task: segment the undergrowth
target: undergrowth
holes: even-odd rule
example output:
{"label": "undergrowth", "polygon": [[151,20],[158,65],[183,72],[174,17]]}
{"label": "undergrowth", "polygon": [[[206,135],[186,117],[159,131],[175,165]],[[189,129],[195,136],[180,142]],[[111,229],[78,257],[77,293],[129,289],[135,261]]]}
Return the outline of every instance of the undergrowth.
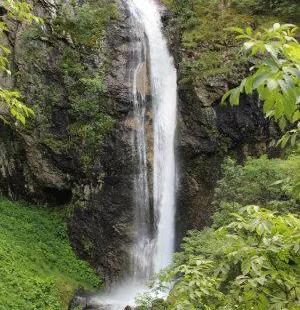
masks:
{"label": "undergrowth", "polygon": [[59,310],[66,309],[75,289],[79,286],[92,290],[100,287],[100,280],[86,262],[77,259],[69,243],[65,218],[62,211],[30,206],[24,203],[16,203],[0,197],[0,310]]}

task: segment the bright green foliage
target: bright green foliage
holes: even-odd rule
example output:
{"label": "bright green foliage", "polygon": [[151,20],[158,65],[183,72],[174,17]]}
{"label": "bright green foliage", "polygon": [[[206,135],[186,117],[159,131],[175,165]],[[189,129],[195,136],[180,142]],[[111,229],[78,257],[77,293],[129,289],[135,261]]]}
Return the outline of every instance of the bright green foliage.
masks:
{"label": "bright green foliage", "polygon": [[[26,121],[26,117],[27,118],[31,116],[34,115],[34,111],[28,107],[20,101],[21,97],[20,93],[16,91],[11,91],[7,89],[0,89],[0,106],[2,104],[1,103],[7,105],[8,108],[11,115],[19,121],[24,125]],[[3,121],[7,121],[6,120],[4,116],[0,116],[0,117]]]}
{"label": "bright green foliage", "polygon": [[[182,309],[219,309],[226,310],[240,309],[245,310],[256,309],[260,310],[271,309],[297,309],[297,298],[300,288],[300,261],[299,250],[300,234],[299,217],[287,213],[299,213],[299,194],[294,185],[300,173],[300,158],[298,152],[294,151],[285,159],[267,159],[266,155],[256,159],[248,157],[243,166],[239,165],[229,158],[223,166],[223,176],[217,185],[214,204],[216,209],[213,219],[213,227],[188,232],[181,246],[182,251],[174,255],[174,264],[156,276],[152,284],[154,291],[138,298],[141,310]],[[160,291],[170,288],[170,283],[174,284],[165,302],[160,299]],[[272,210],[257,207],[258,203]],[[242,205],[251,205],[242,209]]]}
{"label": "bright green foliage", "polygon": [[272,28],[268,29],[262,28],[255,32],[249,27],[244,30],[237,27],[228,28],[240,34],[236,38],[248,40],[243,45],[245,51],[250,51],[252,56],[257,55],[266,54],[268,58],[263,60],[252,69],[254,73],[242,81],[241,85],[236,88],[230,90],[222,97],[222,103],[229,97],[230,105],[239,105],[240,94],[244,92],[249,95],[256,91],[258,92],[260,98],[264,103],[263,110],[267,117],[276,119],[282,129],[286,128],[287,122],[296,124],[297,129],[291,131],[281,139],[281,145],[285,146],[288,140],[291,139],[291,143],[295,144],[300,127],[300,45],[293,36],[297,28],[293,25],[287,24],[281,25],[277,23]]}
{"label": "bright green foliage", "polygon": [[275,15],[282,16],[285,18],[289,18],[295,20],[299,20],[300,16],[300,4],[298,0],[235,0],[232,4],[242,11],[246,11],[250,13],[268,15],[270,14]]}
{"label": "bright green foliage", "polygon": [[267,207],[268,209],[282,213],[295,212],[300,212],[300,201],[299,192],[295,187],[295,181],[299,178],[300,168],[300,155],[291,155],[287,160],[277,159],[267,159],[266,155],[257,159],[248,157],[243,166],[239,165],[232,159],[228,159],[223,166],[223,177],[218,183],[215,191],[214,204],[217,211],[214,215],[214,227],[219,227],[227,224],[233,219],[230,214],[237,211],[241,206],[251,204],[261,205]]}
{"label": "bright green foliage", "polygon": [[238,9],[241,12],[245,12],[249,14],[272,15],[280,15],[285,17],[289,19],[291,18],[295,20],[300,17],[300,5],[298,0],[163,0],[168,5],[181,10],[188,6],[193,8],[199,3],[208,5],[212,4],[217,6],[221,10],[231,7]]}
{"label": "bright green foliage", "polygon": [[228,263],[233,263],[235,266],[240,265],[240,273],[233,282],[233,286],[227,303],[237,305],[242,309],[248,309],[252,307],[259,309],[297,309],[299,305],[298,297],[300,288],[300,281],[299,277],[300,267],[300,222],[299,218],[290,214],[281,216],[278,216],[270,211],[256,206],[248,206],[240,210],[238,214],[234,214],[237,220],[219,231],[219,233],[227,243],[225,252],[228,262],[220,266],[220,269],[225,268]]}
{"label": "bright green foliage", "polygon": [[66,221],[61,211],[31,206],[19,203],[13,203],[1,197],[0,202],[0,289],[0,310],[10,309],[19,310],[29,309],[60,310],[66,309],[74,291],[80,284],[88,289],[99,288],[99,279],[86,262],[77,259],[71,248],[67,234]]}
{"label": "bright green foliage", "polygon": [[59,64],[59,69],[63,74],[65,84],[68,90],[68,99],[70,103],[70,109],[71,123],[69,127],[70,132],[73,136],[73,141],[78,141],[84,149],[84,151],[81,157],[83,164],[87,167],[90,162],[92,154],[96,154],[106,133],[115,125],[115,120],[109,114],[109,99],[107,93],[107,87],[104,81],[104,68],[92,74],[88,65],[80,59],[80,54],[76,49],[66,48],[65,49]]}
{"label": "bright green foliage", "polygon": [[28,2],[24,1],[8,0],[2,0],[1,2],[1,6],[6,10],[9,18],[20,21],[21,22],[27,22],[31,23],[35,22],[38,23],[42,23],[43,21],[42,19],[36,16],[31,13],[31,6]]}
{"label": "bright green foliage", "polygon": [[[21,97],[20,93],[16,91],[13,91],[0,87],[0,107],[8,108],[8,110],[12,117],[23,124],[25,124],[26,119],[34,114],[33,110],[29,108],[21,101],[20,102]],[[31,24],[34,22],[40,24],[43,22],[41,18],[37,17],[31,13],[31,5],[24,1],[4,0],[1,2],[1,6],[6,10],[8,18]],[[11,74],[9,67],[9,61],[8,57],[11,52],[7,47],[1,44],[0,47],[0,71],[1,71],[7,74]],[[9,30],[6,23],[3,18],[0,22],[0,40],[6,31],[10,31]],[[0,119],[6,122],[6,117],[4,116],[2,111],[2,115],[0,115]]]}
{"label": "bright green foliage", "polygon": [[[234,216],[235,221],[217,231],[207,230],[203,232],[192,232],[190,236],[183,241],[183,252],[177,254],[173,265],[158,275],[157,279],[153,284],[155,290],[170,286],[171,281],[173,286],[162,308],[170,310],[179,309],[245,309],[289,309],[294,310],[298,309],[299,303],[298,299],[300,287],[299,273],[300,269],[300,221],[297,216],[289,215],[278,216],[270,211],[256,206],[248,206],[239,210]],[[148,309],[156,309],[151,302],[148,295]]]}
{"label": "bright green foliage", "polygon": [[85,3],[81,6],[76,8],[74,12],[67,3],[64,8],[65,14],[61,17],[56,20],[56,31],[60,32],[63,31],[67,31],[71,36],[75,43],[79,43],[85,45],[89,47],[96,47],[100,44],[103,37],[105,33],[107,23],[112,19],[118,19],[118,9],[115,3],[111,3],[111,1],[103,0],[91,0],[87,3]]}

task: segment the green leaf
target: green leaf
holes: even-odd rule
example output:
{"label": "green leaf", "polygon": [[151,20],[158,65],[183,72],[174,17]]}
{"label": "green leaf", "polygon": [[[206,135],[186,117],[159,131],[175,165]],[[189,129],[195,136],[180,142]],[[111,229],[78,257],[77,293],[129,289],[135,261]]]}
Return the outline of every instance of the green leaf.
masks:
{"label": "green leaf", "polygon": [[225,30],[235,32],[242,34],[244,34],[244,30],[242,28],[236,27],[228,27],[230,28],[226,28]]}
{"label": "green leaf", "polygon": [[258,235],[262,235],[264,233],[265,229],[264,225],[260,223],[258,226],[257,224],[256,231]]}
{"label": "green leaf", "polygon": [[242,34],[244,35],[240,35],[236,36],[236,39],[247,39],[250,37],[248,35]]}
{"label": "green leaf", "polygon": [[267,59],[263,61],[263,64],[270,67],[270,68],[274,69],[278,69],[278,65],[276,61],[275,63],[275,60],[271,59]]}
{"label": "green leaf", "polygon": [[252,94],[253,90],[253,78],[251,77],[249,77],[244,80],[245,82],[244,84],[245,92],[247,95]]}
{"label": "green leaf", "polygon": [[294,146],[295,146],[296,142],[297,134],[293,134],[291,137],[291,145]]}
{"label": "green leaf", "polygon": [[275,90],[278,86],[278,84],[276,80],[272,78],[268,78],[267,81],[267,86],[270,91],[271,91]]}
{"label": "green leaf", "polygon": [[299,120],[300,120],[300,110],[298,110],[300,109],[296,110],[293,116],[292,121],[293,122],[295,123],[296,122]]}
{"label": "green leaf", "polygon": [[252,28],[251,27],[247,27],[246,29],[246,33],[250,36],[253,32]]}
{"label": "green leaf", "polygon": [[251,57],[252,56],[256,55],[259,50],[261,50],[261,45],[260,45],[256,44],[258,45],[253,46],[251,53]]}
{"label": "green leaf", "polygon": [[278,185],[283,183],[285,181],[283,180],[278,180],[274,182],[270,185]]}
{"label": "green leaf", "polygon": [[300,70],[296,68],[287,67],[283,67],[282,69],[285,73],[289,73],[299,79],[300,79]]}
{"label": "green leaf", "polygon": [[266,83],[267,80],[270,75],[274,74],[266,69],[262,71],[255,75],[253,82],[253,88],[256,89],[260,86]]}
{"label": "green leaf", "polygon": [[278,144],[281,144],[281,146],[283,149],[286,145],[290,137],[289,135],[284,135],[278,142]]}
{"label": "green leaf", "polygon": [[230,97],[230,103],[232,106],[237,105],[239,104],[240,92],[240,87],[236,87],[238,88],[233,89],[232,93]]}
{"label": "green leaf", "polygon": [[287,124],[286,119],[285,117],[281,117],[279,121],[279,125],[282,130],[286,127]]}
{"label": "green leaf", "polygon": [[221,102],[222,103],[224,103],[227,99],[230,95],[231,96],[232,93],[234,89],[232,89],[228,91],[223,95]]}
{"label": "green leaf", "polygon": [[279,48],[278,47],[271,44],[265,44],[265,47],[266,49],[272,56],[273,57],[276,59],[277,59],[279,51]]}
{"label": "green leaf", "polygon": [[249,41],[248,41],[244,43],[244,48],[247,50],[251,49],[255,44],[255,42]]}
{"label": "green leaf", "polygon": [[274,116],[276,121],[278,121],[281,117],[283,114],[284,110],[284,106],[282,102],[282,98],[279,97],[277,100],[277,104],[275,106],[275,111]]}

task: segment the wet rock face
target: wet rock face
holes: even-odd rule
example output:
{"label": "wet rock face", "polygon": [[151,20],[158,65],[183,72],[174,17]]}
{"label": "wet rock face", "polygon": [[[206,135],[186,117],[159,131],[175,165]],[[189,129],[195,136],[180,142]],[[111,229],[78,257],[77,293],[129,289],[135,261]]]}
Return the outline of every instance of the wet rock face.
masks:
{"label": "wet rock face", "polygon": [[133,219],[133,204],[132,199],[134,172],[134,168],[132,160],[132,146],[133,128],[131,124],[132,114],[132,99],[130,75],[130,47],[131,43],[130,36],[129,13],[124,3],[121,3],[119,9],[119,22],[110,24],[107,31],[107,48],[111,52],[106,79],[110,96],[113,101],[113,112],[119,123],[106,137],[101,149],[98,159],[101,166],[101,179],[98,185],[98,189],[92,188],[91,192],[86,194],[87,198],[83,207],[75,209],[74,215],[69,224],[70,239],[77,253],[82,257],[88,259],[104,279],[105,284],[116,281],[126,273],[131,241],[131,227]]}
{"label": "wet rock face", "polygon": [[[0,126],[0,193],[15,198],[24,198],[32,202],[54,206],[67,204],[71,214],[68,226],[71,243],[79,257],[88,260],[101,276],[106,284],[118,279],[126,270],[128,255],[132,238],[132,200],[134,167],[132,149],[132,141],[134,126],[132,126],[132,82],[130,78],[130,52],[131,45],[129,17],[125,2],[118,2],[118,20],[111,20],[107,28],[106,38],[100,48],[92,48],[76,45],[67,34],[57,33],[57,24],[60,16],[61,8],[57,1],[40,0],[33,3],[34,12],[44,17],[45,23],[42,35],[34,28],[25,29],[12,23],[8,40],[14,56],[12,60],[17,74],[10,80],[4,82],[18,88],[25,97],[25,102],[36,110],[36,117],[24,128],[14,128],[4,125]],[[89,122],[83,123],[75,118],[90,111],[78,110],[74,116],[74,108],[83,109],[85,102],[96,109],[90,124],[97,123],[99,112],[101,125],[108,127],[99,139],[90,141],[92,147],[88,148],[88,139],[98,133],[97,128],[86,136],[84,130],[89,130]],[[105,73],[103,79],[106,89],[95,94],[82,88],[75,89],[81,83],[77,78],[77,74],[85,74],[84,79],[101,74],[105,65]],[[97,80],[91,80],[92,86],[98,87]],[[93,99],[94,107],[89,104]],[[77,70],[72,77],[72,70]],[[71,63],[66,61],[71,57]]]}
{"label": "wet rock face", "polygon": [[210,82],[202,80],[192,84],[183,82],[186,72],[182,72],[181,62],[183,58],[188,59],[194,55],[187,48],[183,48],[181,42],[182,34],[175,16],[165,10],[163,18],[165,32],[178,72],[178,111],[177,134],[178,182],[177,202],[178,214],[178,240],[180,240],[187,229],[201,228],[209,224],[212,211],[212,204],[214,191],[217,181],[221,176],[221,166],[226,156],[232,156],[241,162],[248,155],[258,156],[269,150],[267,145],[271,135],[276,135],[276,131],[266,120],[256,97],[241,97],[241,104],[237,107],[222,107],[220,103],[222,95],[229,89],[238,85],[247,68],[238,68],[232,75],[230,79],[225,79],[222,75],[210,78]]}
{"label": "wet rock face", "polygon": [[220,106],[220,101],[215,102],[211,107],[204,106],[194,92],[192,97],[193,89],[188,89],[179,88],[179,114],[177,140],[177,151],[179,160],[178,165],[179,182],[178,195],[178,221],[179,225],[178,236],[180,238],[183,232],[189,229],[200,228],[209,224],[211,215],[213,210],[211,204],[217,180],[221,177],[221,166],[224,160],[228,156],[233,156],[241,163],[247,155],[259,156],[266,151],[266,144],[270,137],[270,132],[268,123],[265,119],[255,98],[243,98],[240,106],[233,108]]}

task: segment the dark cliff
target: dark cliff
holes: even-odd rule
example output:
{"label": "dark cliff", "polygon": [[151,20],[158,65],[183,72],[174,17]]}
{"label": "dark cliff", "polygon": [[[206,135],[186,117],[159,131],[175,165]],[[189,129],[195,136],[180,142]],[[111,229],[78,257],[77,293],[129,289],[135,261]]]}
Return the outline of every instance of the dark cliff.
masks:
{"label": "dark cliff", "polygon": [[[19,89],[24,97],[25,103],[34,108],[36,115],[25,128],[2,124],[0,133],[1,141],[0,166],[1,166],[0,193],[16,199],[24,199],[51,207],[66,204],[69,209],[69,236],[75,250],[80,257],[88,260],[99,274],[110,279],[115,279],[124,271],[131,241],[133,164],[132,159],[132,135],[134,128],[132,116],[130,69],[130,40],[129,15],[123,2],[118,6],[109,1],[88,1],[82,6],[75,4],[63,6],[54,1],[35,1],[33,5],[33,11],[44,18],[45,24],[41,27],[15,24],[11,22],[11,31],[8,35],[7,40],[13,52],[12,63],[14,75],[7,83]],[[98,19],[107,21],[97,24]]]}
{"label": "dark cliff", "polygon": [[177,140],[178,176],[179,184],[177,201],[178,211],[178,239],[182,237],[187,229],[201,228],[210,224],[210,217],[213,211],[212,203],[216,184],[221,175],[221,166],[226,156],[232,156],[242,163],[247,155],[258,156],[265,153],[276,154],[276,150],[268,146],[271,139],[279,133],[275,125],[266,120],[261,108],[261,104],[256,96],[250,97],[242,96],[240,105],[235,107],[221,106],[221,98],[227,90],[238,85],[246,75],[250,68],[255,62],[255,58],[249,61],[241,54],[239,42],[234,41],[234,36],[226,33],[225,28],[234,25],[246,26],[258,23],[260,18],[253,16],[245,16],[229,9],[224,11],[213,5],[199,5],[198,11],[194,14],[175,10],[170,4],[170,10],[164,10],[163,17],[165,32],[178,72],[178,119]]}

